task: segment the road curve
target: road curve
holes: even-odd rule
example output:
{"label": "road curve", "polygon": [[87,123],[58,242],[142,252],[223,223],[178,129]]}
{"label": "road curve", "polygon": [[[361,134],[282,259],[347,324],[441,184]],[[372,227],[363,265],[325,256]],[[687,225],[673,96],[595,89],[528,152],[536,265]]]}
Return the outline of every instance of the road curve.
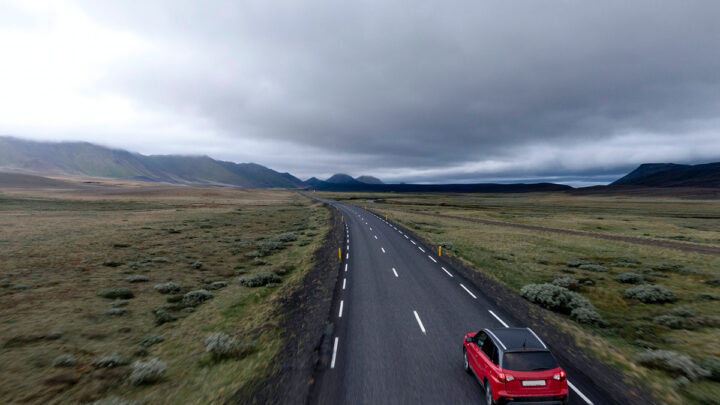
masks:
{"label": "road curve", "polygon": [[[343,262],[331,314],[334,327],[330,347],[332,351],[328,367],[318,373],[309,402],[320,404],[443,404],[478,403],[483,400],[484,390],[477,381],[462,369],[462,338],[468,332],[487,327],[523,327],[504,314],[503,309],[494,306],[478,290],[451,267],[442,263],[434,252],[380,217],[354,206],[323,200],[339,209],[347,232],[342,256]],[[569,374],[572,385],[570,404],[606,404],[601,393]]]}

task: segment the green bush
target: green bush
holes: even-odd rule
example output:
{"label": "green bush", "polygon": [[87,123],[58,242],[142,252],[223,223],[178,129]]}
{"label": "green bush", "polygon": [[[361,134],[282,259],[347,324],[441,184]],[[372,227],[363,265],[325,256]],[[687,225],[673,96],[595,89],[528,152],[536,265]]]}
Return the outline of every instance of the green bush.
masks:
{"label": "green bush", "polygon": [[74,366],[77,362],[76,358],[73,356],[69,354],[62,354],[54,359],[52,363],[53,367],[70,367]]}
{"label": "green bush", "polygon": [[581,265],[585,265],[590,264],[589,262],[582,260],[578,259],[574,259],[567,262],[567,266],[572,267],[580,267]]}
{"label": "green bush", "polygon": [[165,363],[155,358],[148,361],[135,361],[132,366],[132,370],[128,380],[129,384],[138,385],[151,384],[160,380],[166,372],[167,369]]}
{"label": "green bush", "polygon": [[638,354],[636,358],[637,362],[642,365],[649,368],[663,370],[676,377],[683,376],[691,380],[695,380],[701,377],[709,376],[710,372],[696,364],[692,358],[674,351],[660,350],[651,350]]}
{"label": "green bush", "polygon": [[227,282],[223,281],[216,281],[211,283],[210,284],[208,288],[209,288],[213,290],[217,290],[225,287],[228,285]]}
{"label": "green bush", "polygon": [[715,278],[713,279],[705,280],[704,283],[714,287],[720,287],[720,278]]}
{"label": "green bush", "polygon": [[672,291],[661,286],[657,285],[644,284],[629,288],[624,293],[625,298],[634,299],[646,303],[660,303],[673,302],[677,299]]}
{"label": "green bush", "polygon": [[117,307],[119,308],[112,308],[106,311],[105,314],[111,316],[121,316],[128,312],[127,308],[121,307]]}
{"label": "green bush", "polygon": [[145,276],[141,275],[132,275],[128,277],[127,276],[126,281],[132,283],[145,282],[149,281],[149,278]]}
{"label": "green bush", "polygon": [[700,362],[700,366],[705,369],[709,371],[709,375],[708,378],[715,381],[720,381],[720,358],[716,357],[709,357]]}
{"label": "green bush", "polygon": [[94,360],[92,364],[96,368],[114,368],[118,366],[123,364],[122,360],[118,354],[111,354],[113,355],[104,356]]}
{"label": "green bush", "polygon": [[176,321],[177,319],[178,318],[171,314],[164,308],[160,308],[154,311],[155,320],[157,325],[161,325],[165,323],[172,322]]}
{"label": "green bush", "polygon": [[180,287],[179,285],[173,282],[165,282],[167,283],[163,283],[155,285],[154,288],[157,291],[163,294],[174,293],[179,292],[181,288]]}
{"label": "green bush", "polygon": [[115,299],[129,299],[134,297],[134,295],[130,289],[122,287],[118,288],[114,288],[102,289],[98,291],[97,295],[104,298]]}
{"label": "green bush", "polygon": [[589,271],[598,272],[608,272],[608,268],[604,266],[595,264],[583,264],[579,266],[580,269]]}
{"label": "green bush", "polygon": [[688,267],[682,265],[674,264],[670,264],[664,263],[653,267],[653,271],[654,270],[665,272],[671,272],[684,275],[702,274],[698,270]]}
{"label": "green bush", "polygon": [[273,238],[274,240],[282,243],[283,242],[292,242],[297,240],[297,237],[295,232],[288,232],[276,236]]}
{"label": "green bush", "polygon": [[553,285],[559,286],[574,291],[578,290],[580,286],[579,281],[571,277],[565,276],[555,278],[552,282]]}
{"label": "green bush", "polygon": [[157,335],[151,335],[144,337],[140,343],[141,346],[145,347],[149,347],[162,342],[164,341],[164,337]]}
{"label": "green bush", "polygon": [[224,333],[215,333],[208,336],[204,341],[205,347],[205,351],[211,355],[213,359],[218,360],[229,358],[237,356],[239,345],[237,339]]}
{"label": "green bush", "polygon": [[182,303],[188,306],[192,307],[197,306],[210,299],[213,298],[213,294],[207,290],[201,289],[186,293],[183,297]]}
{"label": "green bush", "polygon": [[264,286],[271,283],[279,283],[283,280],[277,275],[273,273],[267,272],[263,272],[257,274],[239,277],[237,280],[239,284],[251,288]]}
{"label": "green bush", "polygon": [[595,307],[586,298],[579,294],[571,291],[563,287],[552,284],[530,284],[523,287],[520,292],[521,296],[536,304],[555,311],[568,314],[578,322],[590,324],[599,324],[603,322]]}
{"label": "green bush", "polygon": [[623,283],[636,284],[641,283],[644,281],[644,277],[642,275],[635,273],[629,272],[627,273],[623,273],[615,277],[616,281]]}

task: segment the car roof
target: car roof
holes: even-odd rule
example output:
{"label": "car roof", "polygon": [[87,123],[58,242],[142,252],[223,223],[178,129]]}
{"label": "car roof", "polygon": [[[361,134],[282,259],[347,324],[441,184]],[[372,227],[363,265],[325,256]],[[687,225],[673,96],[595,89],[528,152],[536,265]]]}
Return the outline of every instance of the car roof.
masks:
{"label": "car roof", "polygon": [[483,330],[492,338],[499,350],[506,352],[517,351],[548,351],[547,347],[537,335],[529,328],[492,328]]}

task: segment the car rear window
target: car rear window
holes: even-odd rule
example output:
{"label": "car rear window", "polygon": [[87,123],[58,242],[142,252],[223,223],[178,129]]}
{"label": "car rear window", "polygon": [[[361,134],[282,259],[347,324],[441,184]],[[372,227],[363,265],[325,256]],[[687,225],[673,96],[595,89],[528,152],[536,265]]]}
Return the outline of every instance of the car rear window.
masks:
{"label": "car rear window", "polygon": [[553,369],[559,367],[557,362],[550,352],[544,351],[538,351],[536,352],[510,352],[504,354],[502,368],[504,369],[516,371],[540,371]]}

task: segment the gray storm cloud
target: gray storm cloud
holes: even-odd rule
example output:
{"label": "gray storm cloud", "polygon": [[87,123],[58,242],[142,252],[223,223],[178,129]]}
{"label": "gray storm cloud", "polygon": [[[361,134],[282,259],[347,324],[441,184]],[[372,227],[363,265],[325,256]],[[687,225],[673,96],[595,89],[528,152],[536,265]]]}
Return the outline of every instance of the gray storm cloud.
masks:
{"label": "gray storm cloud", "polygon": [[[220,146],[219,157],[234,160],[252,160],[304,176],[329,174],[339,171],[374,174],[394,181],[480,181],[487,179],[611,175],[646,161],[705,161],[720,157],[720,23],[720,3],[707,1],[669,2],[483,2],[375,1],[353,2],[199,2],[191,1],[105,2],[89,1],[80,3],[82,11],[96,24],[138,36],[152,45],[149,51],[124,59],[103,71],[97,87],[121,95],[148,109],[178,116],[178,126],[188,115],[203,121]],[[207,153],[207,135],[185,135],[176,149],[188,153]],[[173,144],[172,129],[154,135]]]}

